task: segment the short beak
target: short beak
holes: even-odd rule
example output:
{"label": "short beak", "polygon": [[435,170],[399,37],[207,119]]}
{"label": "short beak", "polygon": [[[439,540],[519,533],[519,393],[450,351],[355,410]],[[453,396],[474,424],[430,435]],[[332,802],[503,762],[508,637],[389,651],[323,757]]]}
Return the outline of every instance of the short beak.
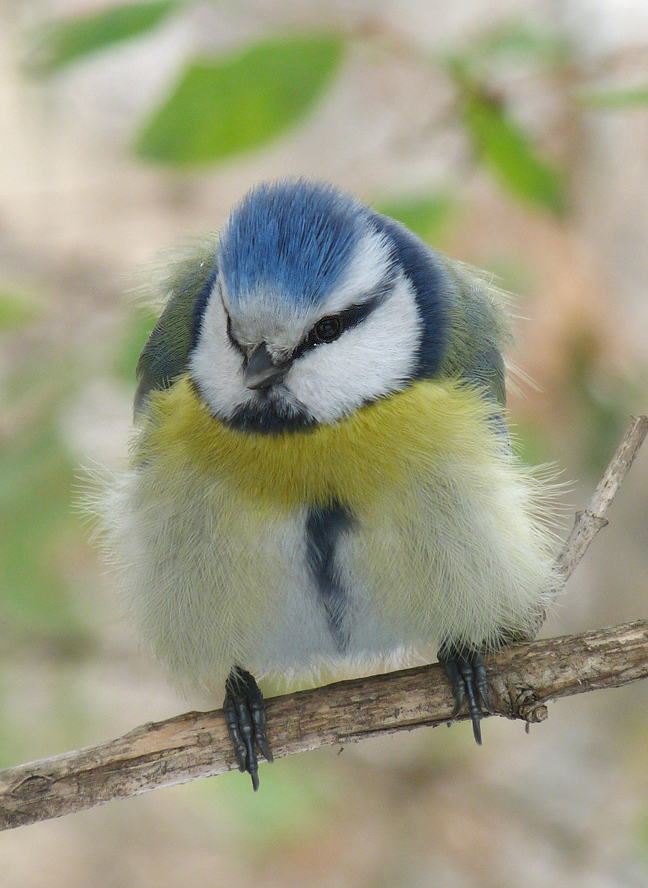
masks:
{"label": "short beak", "polygon": [[244,380],[247,387],[254,390],[268,388],[273,384],[282,380],[288,369],[288,365],[284,364],[280,366],[274,363],[265,343],[262,343],[255,348],[251,354],[244,372]]}

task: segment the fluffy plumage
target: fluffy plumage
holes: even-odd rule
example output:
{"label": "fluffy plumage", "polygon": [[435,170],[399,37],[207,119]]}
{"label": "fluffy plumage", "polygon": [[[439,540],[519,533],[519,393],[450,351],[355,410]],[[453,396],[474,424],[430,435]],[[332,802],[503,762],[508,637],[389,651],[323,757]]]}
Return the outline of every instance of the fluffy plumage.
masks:
{"label": "fluffy plumage", "polygon": [[[178,678],[189,677],[209,687],[220,688],[232,664],[241,663],[257,675],[289,673],[303,676],[348,657],[373,661],[398,653],[400,657],[445,638],[480,645],[495,645],[502,630],[523,636],[549,602],[555,579],[540,518],[543,500],[540,484],[509,454],[490,424],[491,407],[471,389],[456,382],[419,382],[334,424],[321,424],[310,433],[254,434],[237,431],[214,419],[186,377],[168,391],[154,396],[140,435],[132,469],[113,492],[110,508],[113,547],[122,555],[123,575],[145,639]],[[336,554],[337,571],[347,594],[348,645],[340,651],[332,634],[306,559],[308,509],[344,502],[355,526],[342,534]]]}
{"label": "fluffy plumage", "polygon": [[[205,238],[173,264],[165,281],[166,305],[138,363],[137,422],[130,463],[105,497],[106,541],[144,638],[175,678],[217,690],[234,666],[260,675],[305,676],[351,663],[374,666],[442,644],[447,661],[529,633],[558,588],[544,516],[547,490],[512,454],[504,420],[505,375],[502,351],[510,340],[509,322],[499,293],[461,265],[433,251],[402,226],[327,185],[291,179],[254,188],[233,211],[220,236]],[[478,737],[479,706],[473,699],[470,710]]]}
{"label": "fluffy plumage", "polygon": [[[140,421],[129,465],[105,500],[108,541],[144,638],[176,677],[219,689],[233,665],[263,674],[308,674],[350,660],[376,662],[443,642],[481,649],[529,632],[558,585],[542,514],[546,497],[542,485],[512,457],[503,423],[504,365],[501,353],[511,334],[499,294],[460,265],[432,251],[407,230],[329,186],[297,180],[259,186],[236,207],[222,233],[191,248],[169,272],[167,305],[139,361],[136,409]],[[250,388],[245,369],[252,353],[262,345],[275,370],[276,385]],[[330,341],[317,341],[318,322],[333,317],[339,329]]]}

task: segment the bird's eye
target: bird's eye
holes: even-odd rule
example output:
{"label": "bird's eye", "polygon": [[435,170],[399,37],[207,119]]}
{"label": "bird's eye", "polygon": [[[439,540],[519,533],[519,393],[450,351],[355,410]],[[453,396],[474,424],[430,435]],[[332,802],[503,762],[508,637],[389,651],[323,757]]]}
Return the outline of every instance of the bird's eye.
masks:
{"label": "bird's eye", "polygon": [[330,316],[320,319],[314,326],[312,332],[312,337],[315,343],[328,343],[333,341],[339,337],[342,332],[342,320],[337,316]]}

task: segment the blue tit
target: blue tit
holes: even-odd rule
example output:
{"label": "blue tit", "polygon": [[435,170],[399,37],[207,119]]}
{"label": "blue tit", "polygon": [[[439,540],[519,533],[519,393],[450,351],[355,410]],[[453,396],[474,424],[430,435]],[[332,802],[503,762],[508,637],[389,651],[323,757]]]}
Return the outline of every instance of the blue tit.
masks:
{"label": "blue tit", "polygon": [[144,640],[175,679],[225,693],[224,711],[241,770],[248,770],[257,789],[259,751],[269,760],[263,697],[256,680],[266,676],[302,678],[343,667],[377,669],[436,648],[454,692],[457,713],[466,701],[478,743],[483,712],[490,710],[483,653],[532,633],[559,584],[543,515],[548,491],[512,454],[504,418],[505,372],[502,350],[510,341],[509,323],[499,293],[460,264],[432,250],[406,228],[329,185],[298,179],[258,185],[234,208],[220,234],[203,239],[174,261],[165,282],[166,303],[137,365],[136,428],[129,466],[116,478],[106,498],[108,545]]}

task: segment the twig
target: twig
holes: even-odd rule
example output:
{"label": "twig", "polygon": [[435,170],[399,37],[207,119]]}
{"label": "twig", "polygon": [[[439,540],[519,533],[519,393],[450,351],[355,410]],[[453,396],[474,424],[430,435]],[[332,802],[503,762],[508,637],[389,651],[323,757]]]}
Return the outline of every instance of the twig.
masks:
{"label": "twig", "polygon": [[613,457],[596,489],[588,506],[585,510],[577,514],[573,528],[558,559],[558,564],[566,580],[570,577],[596,534],[608,524],[605,514],[635,458],[648,432],[648,416],[641,415],[632,419]]}
{"label": "twig", "polygon": [[[115,799],[129,797],[160,787],[232,770],[235,764],[222,710],[204,713],[190,712],[162,722],[140,726],[122,738],[0,772],[0,829],[6,829],[78,811]],[[267,700],[269,742],[276,757],[378,735],[448,722],[454,703],[439,664],[339,683]],[[537,723],[547,717],[546,704],[549,700],[606,687],[616,687],[648,676],[648,620],[602,630],[516,645],[490,656],[487,664],[493,707],[499,715]],[[634,418],[588,507],[578,518],[558,562],[566,577],[570,575],[596,533],[607,523],[603,516],[648,431],[648,417]]]}

